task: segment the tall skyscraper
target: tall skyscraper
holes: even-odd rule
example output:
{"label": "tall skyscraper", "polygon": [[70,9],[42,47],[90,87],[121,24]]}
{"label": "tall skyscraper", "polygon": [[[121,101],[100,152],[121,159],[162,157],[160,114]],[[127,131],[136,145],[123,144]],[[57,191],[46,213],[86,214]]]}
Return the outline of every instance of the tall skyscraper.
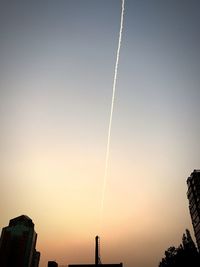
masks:
{"label": "tall skyscraper", "polygon": [[38,267],[40,257],[40,253],[35,250],[37,235],[34,229],[34,225],[31,219],[28,216],[22,215],[10,220],[9,226],[3,228],[0,240],[0,267]]}
{"label": "tall skyscraper", "polygon": [[188,190],[187,195],[189,202],[189,208],[195,236],[199,252],[200,250],[200,170],[194,170],[188,178],[187,180]]}

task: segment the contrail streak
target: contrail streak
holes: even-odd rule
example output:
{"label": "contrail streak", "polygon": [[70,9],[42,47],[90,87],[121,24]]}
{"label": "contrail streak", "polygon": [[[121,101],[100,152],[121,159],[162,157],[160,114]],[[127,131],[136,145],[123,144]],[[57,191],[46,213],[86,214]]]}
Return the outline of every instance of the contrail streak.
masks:
{"label": "contrail streak", "polygon": [[124,14],[124,6],[125,0],[122,0],[121,15],[120,26],[119,35],[117,52],[116,59],[115,67],[114,72],[114,76],[112,90],[112,97],[111,104],[110,115],[108,131],[107,142],[106,153],[105,166],[103,184],[102,196],[101,207],[101,215],[102,217],[104,204],[106,186],[107,180],[109,159],[110,149],[111,130],[112,124],[113,113],[115,98],[116,85],[118,70],[119,58],[121,45],[122,35],[123,26]]}

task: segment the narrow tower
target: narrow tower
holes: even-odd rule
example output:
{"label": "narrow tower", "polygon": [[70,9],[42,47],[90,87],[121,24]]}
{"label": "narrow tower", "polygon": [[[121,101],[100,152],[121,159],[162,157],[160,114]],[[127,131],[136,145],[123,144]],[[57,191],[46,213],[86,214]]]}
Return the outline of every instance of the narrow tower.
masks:
{"label": "narrow tower", "polygon": [[99,236],[96,236],[95,239],[95,265],[97,265],[101,264],[100,255],[100,240]]}
{"label": "narrow tower", "polygon": [[113,263],[115,264],[105,264],[101,263],[100,252],[100,240],[99,236],[96,236],[95,239],[95,263],[93,264],[71,264],[67,266],[70,267],[123,267],[123,264],[121,263],[117,264]]}

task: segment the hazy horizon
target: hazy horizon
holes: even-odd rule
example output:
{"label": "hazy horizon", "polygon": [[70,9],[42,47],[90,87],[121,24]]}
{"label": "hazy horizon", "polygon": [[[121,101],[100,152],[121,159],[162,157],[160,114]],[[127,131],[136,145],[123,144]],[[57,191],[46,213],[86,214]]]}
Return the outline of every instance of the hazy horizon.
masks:
{"label": "hazy horizon", "polygon": [[100,213],[108,127],[112,88],[120,24],[121,0],[37,0],[31,1],[17,0],[13,2],[2,0],[0,11],[0,33],[1,37],[0,54],[0,121],[1,125],[0,206],[0,229],[8,224],[10,219],[25,213],[33,220],[38,237],[37,248],[41,253],[40,267],[46,267],[48,260],[56,260],[60,266],[72,263],[94,263],[94,236],[99,235],[101,239],[101,255],[103,263],[123,263],[125,267],[157,267],[167,248],[172,245],[178,246],[186,228],[193,232],[188,206],[186,179],[194,169],[200,169],[199,117],[200,113],[200,52],[200,2],[196,0],[161,1],[157,0],[125,0],[124,25],[116,91],[116,99],[113,116],[109,165],[102,222],[100,218]]}

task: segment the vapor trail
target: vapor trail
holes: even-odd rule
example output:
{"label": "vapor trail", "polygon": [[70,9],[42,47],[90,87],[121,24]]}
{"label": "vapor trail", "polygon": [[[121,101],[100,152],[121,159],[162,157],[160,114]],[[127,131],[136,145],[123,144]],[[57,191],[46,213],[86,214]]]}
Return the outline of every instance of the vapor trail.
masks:
{"label": "vapor trail", "polygon": [[107,142],[106,153],[105,165],[103,183],[102,195],[101,208],[101,217],[103,212],[105,194],[107,179],[108,170],[108,166],[110,150],[110,146],[111,130],[112,124],[113,112],[115,100],[116,83],[117,79],[118,70],[119,58],[121,45],[122,35],[123,26],[124,12],[124,6],[125,0],[122,0],[121,13],[120,27],[119,34],[118,45],[116,59],[115,67],[114,72],[114,76],[112,90],[112,98],[111,103],[110,116],[108,130]]}

